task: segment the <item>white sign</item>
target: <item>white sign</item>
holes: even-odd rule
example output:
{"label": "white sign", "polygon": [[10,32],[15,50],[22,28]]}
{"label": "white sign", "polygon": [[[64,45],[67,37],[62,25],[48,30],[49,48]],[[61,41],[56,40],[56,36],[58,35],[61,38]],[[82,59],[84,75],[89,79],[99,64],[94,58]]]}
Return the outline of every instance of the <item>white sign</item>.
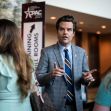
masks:
{"label": "white sign", "polygon": [[43,31],[42,30],[43,22],[26,22],[28,23],[24,23],[23,28],[24,31],[23,36],[24,37],[23,40],[25,49],[28,54],[31,55],[32,59],[34,60],[34,64],[35,66],[34,67],[36,68],[38,64],[40,56],[41,48],[42,50],[42,45],[41,41],[44,41],[42,40],[43,38],[43,34],[42,36]]}

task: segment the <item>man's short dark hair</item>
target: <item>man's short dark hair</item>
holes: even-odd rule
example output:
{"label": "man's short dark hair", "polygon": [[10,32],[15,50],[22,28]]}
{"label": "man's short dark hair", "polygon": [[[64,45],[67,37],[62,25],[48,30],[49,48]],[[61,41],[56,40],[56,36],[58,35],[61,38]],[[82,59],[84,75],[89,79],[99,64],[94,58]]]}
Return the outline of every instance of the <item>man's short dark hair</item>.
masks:
{"label": "man's short dark hair", "polygon": [[76,23],[73,16],[71,15],[65,15],[61,17],[57,20],[56,24],[56,28],[58,31],[59,25],[61,22],[72,22],[73,24],[73,32],[77,31],[76,30]]}

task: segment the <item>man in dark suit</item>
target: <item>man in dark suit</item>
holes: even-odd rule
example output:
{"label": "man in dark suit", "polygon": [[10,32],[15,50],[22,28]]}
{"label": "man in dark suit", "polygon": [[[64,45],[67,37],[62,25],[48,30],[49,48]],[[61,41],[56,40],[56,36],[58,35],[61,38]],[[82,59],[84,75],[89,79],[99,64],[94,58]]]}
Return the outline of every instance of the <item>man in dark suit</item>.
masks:
{"label": "man in dark suit", "polygon": [[[57,111],[83,111],[83,103],[81,95],[81,85],[87,85],[91,82],[95,80],[94,79],[89,71],[89,70],[86,53],[85,54],[85,50],[71,43],[72,40],[75,34],[76,26],[76,24],[73,16],[67,15],[66,15],[59,18],[56,23],[57,34],[58,38],[58,42],[55,44],[50,46],[43,49],[42,48],[40,60],[36,71],[37,78],[39,82],[40,86],[44,86],[45,87],[44,91],[47,92],[53,103]],[[65,56],[64,49],[67,49],[70,61],[71,78],[72,82],[71,86],[73,90],[71,96],[72,94],[73,99],[67,103],[68,83],[66,72],[67,74],[66,69],[64,59],[65,61]]]}

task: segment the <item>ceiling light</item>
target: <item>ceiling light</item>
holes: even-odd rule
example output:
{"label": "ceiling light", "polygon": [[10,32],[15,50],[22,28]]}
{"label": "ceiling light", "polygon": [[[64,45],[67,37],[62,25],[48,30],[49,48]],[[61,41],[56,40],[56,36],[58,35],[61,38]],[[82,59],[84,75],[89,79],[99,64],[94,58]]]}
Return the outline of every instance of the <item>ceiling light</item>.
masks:
{"label": "ceiling light", "polygon": [[96,34],[101,34],[101,32],[99,31],[97,31]]}
{"label": "ceiling light", "polygon": [[83,25],[85,23],[82,21],[80,21],[79,24]]}
{"label": "ceiling light", "polygon": [[53,16],[49,18],[52,20],[55,20],[56,18],[57,17]]}
{"label": "ceiling light", "polygon": [[80,32],[84,31],[82,29],[78,29],[79,33]]}
{"label": "ceiling light", "polygon": [[102,29],[106,29],[106,26],[104,25],[101,26]]}

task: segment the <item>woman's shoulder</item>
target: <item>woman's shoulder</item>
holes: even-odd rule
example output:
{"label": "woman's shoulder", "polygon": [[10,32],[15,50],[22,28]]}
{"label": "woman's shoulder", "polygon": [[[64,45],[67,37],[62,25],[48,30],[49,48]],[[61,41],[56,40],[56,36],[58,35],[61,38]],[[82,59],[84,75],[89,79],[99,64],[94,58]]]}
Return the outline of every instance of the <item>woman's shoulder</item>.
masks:
{"label": "woman's shoulder", "polygon": [[12,62],[13,61],[13,57],[9,55],[6,55],[0,54],[0,62],[7,63],[7,64]]}
{"label": "woman's shoulder", "polygon": [[104,78],[102,82],[106,87],[107,87],[107,86],[111,88],[111,72],[107,73],[107,74]]}
{"label": "woman's shoulder", "polygon": [[0,70],[1,68],[0,72],[2,75],[11,77],[11,73],[14,71],[15,73],[15,66],[14,68],[13,58],[10,56],[8,56],[8,57],[4,55],[0,55]]}
{"label": "woman's shoulder", "polygon": [[101,105],[106,106],[111,106],[111,74],[107,74],[102,81],[100,85],[96,95],[95,102]]}

